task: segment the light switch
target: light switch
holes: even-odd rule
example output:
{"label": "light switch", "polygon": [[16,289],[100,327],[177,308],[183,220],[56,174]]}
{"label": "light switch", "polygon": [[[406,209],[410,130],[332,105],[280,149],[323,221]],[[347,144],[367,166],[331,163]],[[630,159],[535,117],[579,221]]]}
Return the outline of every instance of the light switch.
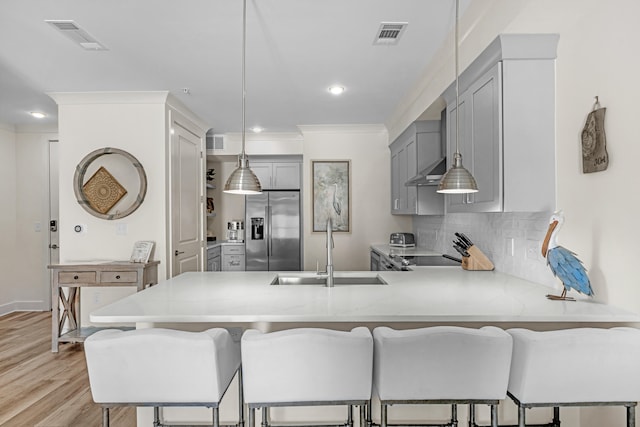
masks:
{"label": "light switch", "polygon": [[121,236],[127,235],[127,224],[125,223],[120,223],[116,224],[116,235],[123,235]]}
{"label": "light switch", "polygon": [[34,225],[34,231],[36,232],[40,232],[42,231],[42,227],[41,222],[35,222]]}

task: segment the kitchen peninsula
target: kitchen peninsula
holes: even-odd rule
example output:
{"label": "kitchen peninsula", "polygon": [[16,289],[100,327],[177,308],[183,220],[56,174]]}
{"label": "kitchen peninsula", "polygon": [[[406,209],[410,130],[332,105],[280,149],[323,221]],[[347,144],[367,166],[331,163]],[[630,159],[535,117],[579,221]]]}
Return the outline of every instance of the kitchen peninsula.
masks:
{"label": "kitchen peninsula", "polygon": [[[458,267],[416,267],[414,271],[352,272],[336,272],[336,277],[377,274],[388,284],[376,285],[337,285],[332,288],[314,285],[270,285],[278,273],[272,272],[188,272],[92,312],[90,318],[91,322],[102,324],[133,322],[142,327],[158,324],[210,323],[222,325],[249,325],[267,330],[281,329],[305,323],[325,326],[332,324],[344,324],[348,327],[358,324],[399,326],[403,324],[456,324],[460,323],[491,324],[553,324],[552,329],[557,329],[569,324],[626,324],[640,322],[640,315],[580,296],[576,302],[547,301],[548,287],[494,271],[466,271]],[[296,273],[314,277],[314,272]]]}

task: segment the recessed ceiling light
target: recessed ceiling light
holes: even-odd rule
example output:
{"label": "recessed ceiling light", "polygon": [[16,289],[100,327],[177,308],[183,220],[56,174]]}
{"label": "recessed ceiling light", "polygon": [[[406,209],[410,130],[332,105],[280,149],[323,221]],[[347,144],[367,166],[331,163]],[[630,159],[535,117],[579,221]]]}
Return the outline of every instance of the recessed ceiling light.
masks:
{"label": "recessed ceiling light", "polygon": [[30,112],[30,114],[35,118],[41,119],[47,116],[46,115],[46,114],[41,112],[35,111]]}
{"label": "recessed ceiling light", "polygon": [[334,95],[338,95],[342,94],[345,90],[346,89],[342,86],[335,85],[328,88],[329,92]]}
{"label": "recessed ceiling light", "polygon": [[259,126],[255,126],[255,127],[250,128],[251,131],[255,133],[260,133],[264,130],[263,128]]}

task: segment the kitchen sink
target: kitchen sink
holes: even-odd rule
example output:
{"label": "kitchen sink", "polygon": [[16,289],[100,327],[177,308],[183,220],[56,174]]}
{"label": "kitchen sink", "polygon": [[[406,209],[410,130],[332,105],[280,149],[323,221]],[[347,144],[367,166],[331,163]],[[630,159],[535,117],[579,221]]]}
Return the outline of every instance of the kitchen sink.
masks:
{"label": "kitchen sink", "polygon": [[[290,274],[278,274],[271,283],[271,285],[316,285],[325,286],[327,281],[327,277],[314,274]],[[334,286],[345,285],[387,285],[386,281],[376,274],[362,275],[340,274],[334,274]]]}

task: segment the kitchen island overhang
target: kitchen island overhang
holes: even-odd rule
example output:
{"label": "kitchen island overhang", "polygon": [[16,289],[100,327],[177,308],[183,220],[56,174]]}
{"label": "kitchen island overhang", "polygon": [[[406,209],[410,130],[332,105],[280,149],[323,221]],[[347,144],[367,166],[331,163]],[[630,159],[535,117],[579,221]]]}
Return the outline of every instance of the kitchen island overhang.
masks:
{"label": "kitchen island overhang", "polygon": [[555,329],[577,325],[632,325],[640,323],[640,315],[580,295],[575,302],[549,301],[545,297],[549,287],[498,272],[478,272],[462,270],[458,267],[421,267],[409,272],[377,272],[387,285],[342,285],[331,288],[313,285],[270,285],[278,272],[188,272],[164,281],[157,285],[96,310],[90,314],[90,321],[103,327],[111,324],[134,323],[141,326],[193,323],[229,325],[240,324],[261,325],[261,329],[277,329],[304,324],[325,327],[339,325],[385,325],[392,326],[430,324],[524,324],[548,324],[555,324]]}

